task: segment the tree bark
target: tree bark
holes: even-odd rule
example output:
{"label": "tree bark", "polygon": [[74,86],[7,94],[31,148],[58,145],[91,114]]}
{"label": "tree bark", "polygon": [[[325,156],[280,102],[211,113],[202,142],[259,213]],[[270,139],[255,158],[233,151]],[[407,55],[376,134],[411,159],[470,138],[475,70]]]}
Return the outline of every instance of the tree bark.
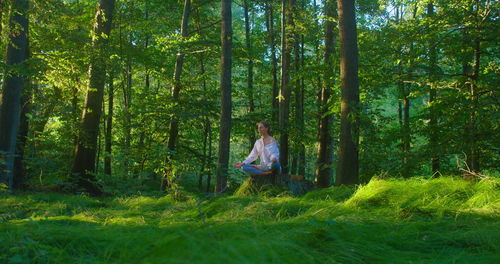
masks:
{"label": "tree bark", "polygon": [[232,63],[232,27],[231,0],[221,0],[221,15],[222,19],[221,34],[221,44],[222,48],[221,57],[221,112],[220,121],[219,144],[216,181],[215,191],[220,192],[225,190],[227,186],[228,174],[228,168],[230,145],[231,117],[232,108],[231,89]]}
{"label": "tree bark", "polygon": [[[11,191],[12,190],[14,181],[13,172],[14,174],[14,160],[16,149],[16,143],[18,136],[20,124],[21,98],[26,81],[26,78],[19,73],[15,72],[4,73],[4,83],[2,93],[2,100],[0,112],[0,183],[5,183]],[[6,65],[11,66],[17,66],[22,65],[26,59],[28,44],[28,12],[29,2],[26,0],[16,0],[12,2],[12,10],[16,10],[12,14],[10,20],[11,27],[20,29],[14,34],[10,34],[6,55]]]}
{"label": "tree bark", "polygon": [[[165,159],[166,168],[164,172],[164,177],[162,183],[161,190],[166,190],[166,188],[170,186],[176,175],[172,175],[172,163],[173,155],[176,149],[176,143],[178,135],[178,131],[179,121],[174,115],[170,122],[169,134],[167,146],[168,152]],[[178,102],[179,98],[179,94],[182,87],[181,82],[182,67],[184,60],[184,54],[181,50],[177,53],[173,81],[173,85],[171,91],[172,98],[174,102]],[[188,36],[188,27],[189,19],[191,8],[190,9],[191,1],[189,0],[185,0],[184,4],[183,13],[181,24],[181,37],[184,38]]]}
{"label": "tree bark", "polygon": [[266,13],[267,11],[266,20],[266,26],[268,33],[269,45],[271,50],[272,76],[273,79],[272,84],[272,124],[277,126],[279,121],[279,104],[278,97],[279,93],[277,71],[277,67],[278,69],[277,63],[275,41],[274,24],[273,11],[273,7],[272,3],[266,2]]}
{"label": "tree bark", "polygon": [[296,0],[282,0],[282,38],[281,42],[282,52],[281,59],[282,63],[281,74],[281,82],[279,106],[279,117],[280,139],[280,161],[282,168],[282,174],[285,175],[289,173],[289,166],[288,162],[289,156],[289,146],[288,142],[289,134],[288,128],[289,116],[290,94],[290,89],[289,85],[290,77],[289,73],[290,69],[290,54],[291,47],[289,40],[291,33],[286,28],[293,28],[293,20],[292,7]]}
{"label": "tree bark", "polygon": [[105,143],[105,149],[104,168],[104,172],[107,176],[112,174],[112,155],[111,157],[112,151],[112,134],[113,118],[114,96],[114,77],[111,73],[109,76],[108,93],[108,109],[106,126]]}
{"label": "tree bark", "polygon": [[[249,14],[248,0],[244,0],[244,9],[245,31],[245,40],[247,52],[248,59],[247,60],[247,89],[249,104],[249,111],[251,117],[254,110],[255,112],[253,85],[253,69],[254,63],[252,49],[251,38]],[[248,137],[249,141],[249,152],[252,150],[255,142],[255,134],[252,129]]]}
{"label": "tree bark", "polygon": [[97,146],[97,135],[99,132],[99,124],[103,99],[104,82],[106,74],[105,63],[106,48],[111,29],[112,22],[112,18],[115,2],[114,0],[100,0],[96,14],[93,30],[95,34],[92,41],[93,51],[91,55],[89,69],[89,82],[80,125],[80,129],[77,141],[74,151],[74,157],[72,165],[72,170],[71,181],[81,188],[93,195],[100,195],[102,192],[96,183],[96,179],[93,173],[95,169],[95,161]]}
{"label": "tree bark", "polygon": [[320,114],[319,141],[318,157],[315,183],[320,187],[329,187],[332,183],[332,179],[333,171],[332,167],[333,157],[333,139],[331,135],[333,124],[333,114],[329,112],[331,96],[331,93],[334,87],[334,67],[333,60],[335,44],[334,28],[335,28],[334,18],[336,17],[336,12],[333,0],[329,0],[325,2],[325,14],[327,19],[325,23],[325,55],[324,59],[325,63],[324,77],[324,82],[321,88],[321,103]]}
{"label": "tree bark", "polygon": [[[434,176],[438,176],[437,172],[439,171],[440,167],[439,149],[438,134],[438,124],[437,115],[434,104],[437,96],[437,92],[434,86],[434,81],[436,81],[437,63],[437,57],[436,52],[435,41],[433,37],[429,44],[429,62],[430,66],[429,68],[430,72],[429,72],[431,84],[429,87],[429,103],[430,107],[429,136],[429,142],[431,153],[431,164],[432,172]],[[427,15],[432,18],[434,15],[434,5],[432,1],[428,3],[427,10]]]}
{"label": "tree bark", "polygon": [[341,43],[340,54],[340,68],[342,84],[341,95],[341,118],[339,160],[338,169],[336,177],[336,185],[347,184],[354,184],[358,183],[359,171],[358,151],[359,131],[359,113],[360,109],[359,104],[358,67],[358,55],[357,38],[354,1],[348,0],[338,0],[339,27],[340,45]]}
{"label": "tree bark", "polygon": [[210,192],[211,183],[212,161],[212,129],[210,121],[208,119],[208,150],[207,161],[207,165],[209,168],[208,173],[207,171],[206,188],[206,192]]}
{"label": "tree bark", "polygon": [[[305,135],[305,129],[304,108],[305,86],[305,81],[303,75],[300,76],[299,93],[299,109],[297,109],[298,113],[297,117],[299,121],[298,127],[300,135]],[[305,176],[306,160],[305,149],[304,138],[301,137],[302,140],[299,142],[298,157],[298,174]],[[304,39],[304,35],[301,35],[301,41],[300,48],[301,52],[300,57],[301,68],[305,71],[305,61],[304,54],[305,56],[304,47],[305,46]]]}
{"label": "tree bark", "polygon": [[[123,159],[124,163],[123,166],[127,176],[130,172],[131,146],[131,126],[132,128],[131,119],[131,113],[130,109],[132,104],[132,66],[131,55],[127,53],[126,66],[124,80],[122,83],[123,97],[124,122],[123,126],[124,130],[124,134],[125,146],[124,145],[125,158]],[[129,39],[128,46],[131,47],[132,45],[132,37],[129,33]]]}
{"label": "tree bark", "polygon": [[467,152],[467,164],[470,170],[476,172],[480,170],[479,153],[477,142],[478,138],[477,133],[477,122],[478,116],[477,111],[479,104],[479,97],[477,89],[477,85],[479,80],[480,64],[480,53],[481,55],[480,42],[479,37],[476,37],[473,42],[474,58],[473,72],[471,77],[472,81],[470,85],[471,100],[470,105],[470,114],[468,126],[467,140],[469,141]]}

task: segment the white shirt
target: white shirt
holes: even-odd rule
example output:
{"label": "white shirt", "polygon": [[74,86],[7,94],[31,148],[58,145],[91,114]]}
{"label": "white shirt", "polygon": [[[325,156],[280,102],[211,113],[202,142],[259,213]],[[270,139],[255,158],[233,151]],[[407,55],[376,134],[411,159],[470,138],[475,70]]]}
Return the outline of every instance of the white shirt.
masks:
{"label": "white shirt", "polygon": [[263,139],[261,138],[256,141],[252,150],[248,157],[242,162],[245,164],[250,164],[258,158],[260,158],[260,164],[268,168],[271,168],[273,158],[279,161],[279,149],[276,141],[265,145]]}

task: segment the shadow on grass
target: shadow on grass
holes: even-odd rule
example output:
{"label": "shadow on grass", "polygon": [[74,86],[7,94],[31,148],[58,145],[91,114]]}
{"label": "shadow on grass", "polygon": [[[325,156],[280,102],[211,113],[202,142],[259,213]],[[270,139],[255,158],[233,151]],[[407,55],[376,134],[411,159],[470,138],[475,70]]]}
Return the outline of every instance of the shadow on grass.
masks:
{"label": "shadow on grass", "polygon": [[475,222],[473,214],[467,217],[467,221],[455,221],[451,219],[437,219],[431,222],[419,221],[399,221],[378,216],[350,214],[328,218],[311,216],[307,218],[288,218],[284,221],[257,221],[253,219],[232,221],[209,220],[206,226],[200,222],[178,223],[163,225],[130,221],[107,221],[98,223],[90,219],[63,216],[11,221],[0,225],[0,252],[0,262],[5,263],[207,263],[391,263],[496,263],[498,259],[500,231],[495,231],[499,222]]}

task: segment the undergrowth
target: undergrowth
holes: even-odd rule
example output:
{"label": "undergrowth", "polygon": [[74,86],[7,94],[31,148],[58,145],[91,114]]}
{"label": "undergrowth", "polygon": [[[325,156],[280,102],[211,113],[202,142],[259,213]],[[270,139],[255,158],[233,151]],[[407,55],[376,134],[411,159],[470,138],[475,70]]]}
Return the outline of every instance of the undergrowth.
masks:
{"label": "undergrowth", "polygon": [[352,187],[333,187],[310,192],[301,197],[294,197],[271,189],[265,194],[220,196],[204,200],[195,195],[186,195],[182,203],[171,196],[132,196],[98,199],[85,196],[65,195],[53,193],[0,196],[0,263],[500,263],[500,199],[498,183],[492,182],[472,182],[450,177],[435,179],[393,179],[373,180],[364,186]]}

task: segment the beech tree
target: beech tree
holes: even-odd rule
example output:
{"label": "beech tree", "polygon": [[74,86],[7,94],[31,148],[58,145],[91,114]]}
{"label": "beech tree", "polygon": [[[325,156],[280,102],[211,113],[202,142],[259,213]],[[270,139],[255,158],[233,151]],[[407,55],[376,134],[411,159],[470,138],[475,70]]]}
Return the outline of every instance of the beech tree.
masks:
{"label": "beech tree", "polygon": [[341,92],[341,112],[340,121],[341,123],[340,134],[339,159],[335,184],[337,185],[346,184],[354,184],[358,183],[359,171],[358,148],[359,134],[359,114],[360,109],[359,102],[358,65],[357,35],[355,13],[355,5],[353,0],[338,0],[338,7],[340,46],[340,69],[342,85]]}
{"label": "beech tree", "polygon": [[295,2],[295,0],[282,0],[282,14],[281,47],[281,83],[279,99],[279,119],[280,141],[280,161],[282,168],[282,174],[286,175],[289,171],[288,158],[289,160],[289,123],[290,93],[290,67],[291,49],[290,36],[293,34],[288,30],[294,27],[292,10]]}
{"label": "beech tree", "polygon": [[333,140],[332,136],[333,114],[328,111],[331,106],[330,101],[334,83],[333,80],[334,68],[333,61],[335,42],[334,30],[335,24],[334,19],[336,15],[335,6],[333,0],[325,1],[325,13],[327,19],[325,23],[325,53],[324,61],[325,65],[324,76],[324,81],[321,90],[319,135],[318,139],[319,143],[316,176],[316,184],[321,187],[326,187],[330,186],[332,182],[333,158]]}
{"label": "beech tree", "polygon": [[99,187],[96,183],[96,178],[93,174],[95,170],[95,162],[97,147],[97,138],[99,131],[99,126],[103,100],[103,96],[106,73],[106,49],[111,29],[115,0],[100,0],[98,5],[93,28],[94,35],[92,41],[93,52],[91,53],[89,69],[89,81],[78,134],[77,142],[75,146],[70,179],[77,186],[94,195],[98,195],[102,193]]}
{"label": "beech tree", "polygon": [[14,181],[13,177],[14,173],[14,163],[19,130],[20,126],[21,102],[21,98],[24,88],[27,84],[26,78],[23,74],[21,67],[25,61],[27,56],[28,42],[28,14],[29,0],[13,0],[11,4],[10,30],[13,30],[10,35],[7,45],[6,58],[6,64],[11,70],[5,73],[2,91],[0,115],[0,181],[6,184],[11,191]]}
{"label": "beech tree", "polygon": [[221,33],[221,76],[220,86],[221,94],[221,106],[219,140],[219,145],[217,167],[215,192],[220,192],[226,189],[228,177],[228,168],[230,145],[231,119],[232,107],[231,91],[232,63],[232,25],[231,0],[221,0],[221,16],[222,20]]}
{"label": "beech tree", "polygon": [[[179,120],[175,116],[170,120],[170,125],[168,141],[167,147],[169,152],[167,154],[166,159],[165,157],[166,168],[164,172],[164,180],[163,178],[161,189],[164,190],[170,185],[169,181],[173,178],[171,166],[172,166],[171,161],[174,152],[175,152],[178,133]],[[179,101],[179,93],[182,87],[181,82],[181,76],[184,59],[184,53],[181,51],[179,51],[176,56],[176,61],[175,66],[172,90],[172,97],[174,101]],[[185,38],[188,34],[188,28],[189,18],[191,10],[191,0],[185,0],[182,18],[181,27],[181,37]]]}

